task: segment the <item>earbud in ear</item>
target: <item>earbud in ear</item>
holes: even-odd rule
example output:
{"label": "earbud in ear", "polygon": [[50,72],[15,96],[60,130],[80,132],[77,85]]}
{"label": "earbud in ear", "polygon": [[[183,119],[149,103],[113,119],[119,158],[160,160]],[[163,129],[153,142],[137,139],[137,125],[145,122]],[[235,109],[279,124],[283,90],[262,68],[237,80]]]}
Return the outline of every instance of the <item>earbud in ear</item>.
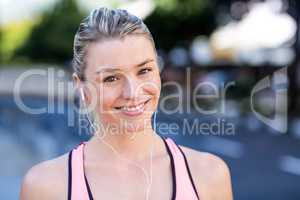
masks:
{"label": "earbud in ear", "polygon": [[80,94],[82,101],[85,101],[85,96],[83,90],[83,88],[80,88]]}

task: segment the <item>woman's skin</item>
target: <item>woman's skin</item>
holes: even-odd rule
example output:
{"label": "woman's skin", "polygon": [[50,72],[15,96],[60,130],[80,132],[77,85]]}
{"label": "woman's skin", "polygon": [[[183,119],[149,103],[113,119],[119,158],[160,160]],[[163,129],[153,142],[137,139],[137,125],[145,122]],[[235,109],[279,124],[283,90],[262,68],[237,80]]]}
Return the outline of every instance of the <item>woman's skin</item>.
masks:
{"label": "woman's skin", "polygon": [[[153,141],[154,147],[152,165],[153,174],[150,195],[151,200],[171,199],[172,193],[172,177],[169,156],[161,139],[154,131],[151,125],[151,117],[157,107],[161,86],[161,82],[154,49],[152,43],[142,35],[131,35],[121,39],[112,39],[93,43],[89,45],[87,53],[85,75],[87,81],[83,82],[75,74],[74,79],[77,87],[83,89],[87,105],[94,105],[101,124],[104,129],[89,140],[86,144],[84,151],[84,163],[85,171],[94,199],[106,199],[115,200],[124,199],[137,200],[146,199],[147,182],[142,170],[138,166],[144,167],[148,175],[150,171],[150,156],[149,151]],[[186,155],[200,200],[232,200],[232,193],[230,173],[228,167],[223,160],[216,156],[208,153],[196,151],[186,147],[180,146]],[[68,155],[67,153],[57,158],[46,161],[32,167],[26,174],[22,184],[20,200],[52,200],[67,199],[68,171],[67,165]],[[128,116],[115,107],[137,104],[151,99],[146,105],[144,113],[137,116]],[[117,126],[113,135],[107,127],[112,124]],[[116,155],[102,140],[111,145],[121,156]],[[125,162],[120,156],[132,161],[132,163]],[[111,70],[104,72],[107,67]],[[111,71],[117,69],[119,71]]]}

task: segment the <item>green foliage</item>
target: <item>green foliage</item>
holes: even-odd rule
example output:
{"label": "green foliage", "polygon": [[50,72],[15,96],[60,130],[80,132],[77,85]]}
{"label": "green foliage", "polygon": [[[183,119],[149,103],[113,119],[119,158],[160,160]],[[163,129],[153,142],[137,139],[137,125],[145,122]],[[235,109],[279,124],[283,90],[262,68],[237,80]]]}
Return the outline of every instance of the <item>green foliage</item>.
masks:
{"label": "green foliage", "polygon": [[0,29],[0,63],[4,63],[11,62],[12,57],[16,49],[20,47],[28,37],[35,22],[26,20],[25,21],[19,22],[13,22],[3,26]]}
{"label": "green foliage", "polygon": [[76,2],[73,0],[61,0],[50,10],[45,13],[42,17],[41,21],[38,25],[34,27],[31,34],[28,39],[21,48],[18,49],[16,53],[16,58],[28,57],[30,59],[35,62],[64,62],[72,57],[72,51],[74,36],[79,24],[83,17],[83,15],[78,8]]}
{"label": "green foliage", "polygon": [[209,6],[207,5],[211,2],[208,0],[155,0],[155,2],[159,11],[166,14],[167,13],[171,14],[176,15],[179,17],[186,18],[192,17],[192,16],[202,12]]}
{"label": "green foliage", "polygon": [[4,56],[3,53],[4,55],[3,41],[3,32],[0,28],[0,63],[1,65],[4,61]]}
{"label": "green foliage", "polygon": [[[62,63],[72,58],[72,51],[74,36],[80,22],[84,16],[83,14],[78,8],[75,0],[60,0],[54,7],[43,15],[40,21],[32,30],[32,32],[24,44],[16,51],[14,59],[23,60],[29,59],[34,62],[49,62]],[[158,47],[167,50],[179,43],[184,45],[200,34],[208,35],[215,28],[213,8],[213,0],[154,0],[156,4],[156,8],[154,12],[144,20],[152,33]]]}
{"label": "green foliage", "polygon": [[190,41],[195,37],[199,35],[208,35],[214,30],[215,26],[214,14],[213,10],[214,2],[213,0],[155,0],[156,6],[157,4],[155,11],[149,16],[145,20],[145,22],[152,33],[158,47],[163,49],[168,50],[173,47],[177,44],[184,45]]}

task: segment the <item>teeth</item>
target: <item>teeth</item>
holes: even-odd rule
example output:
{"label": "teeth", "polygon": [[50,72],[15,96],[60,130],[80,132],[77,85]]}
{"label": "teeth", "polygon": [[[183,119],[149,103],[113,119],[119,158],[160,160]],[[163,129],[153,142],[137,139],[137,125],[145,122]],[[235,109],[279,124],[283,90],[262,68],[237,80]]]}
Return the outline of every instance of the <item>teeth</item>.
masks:
{"label": "teeth", "polygon": [[134,107],[127,107],[125,106],[121,108],[122,110],[127,111],[131,111],[129,112],[141,110],[143,108],[144,104],[145,103],[143,103],[139,105]]}

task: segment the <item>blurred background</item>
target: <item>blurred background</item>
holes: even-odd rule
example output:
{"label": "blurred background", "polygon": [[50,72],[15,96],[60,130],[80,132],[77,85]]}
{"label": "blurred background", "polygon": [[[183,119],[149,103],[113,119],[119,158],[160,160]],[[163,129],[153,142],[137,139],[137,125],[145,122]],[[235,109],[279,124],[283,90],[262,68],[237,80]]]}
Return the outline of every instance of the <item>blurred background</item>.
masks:
{"label": "blurred background", "polygon": [[[83,140],[88,140],[89,136],[78,129],[78,116],[69,113],[77,103],[71,95],[57,88],[68,88],[71,84],[71,69],[72,49],[74,35],[81,20],[85,16],[94,8],[104,6],[116,8],[123,8],[142,18],[152,33],[159,53],[162,69],[161,74],[163,82],[174,81],[182,86],[183,93],[182,98],[183,105],[191,105],[190,108],[172,113],[158,109],[157,123],[178,123],[181,130],[176,133],[157,129],[159,134],[173,138],[177,143],[202,151],[211,152],[218,155],[226,161],[231,170],[234,198],[240,200],[300,200],[300,109],[299,98],[300,78],[299,59],[300,37],[299,28],[300,2],[293,0],[222,0],[97,0],[0,0],[0,183],[0,198],[7,200],[18,199],[21,181],[26,171],[36,163],[58,156],[68,151]],[[183,118],[192,124],[195,120],[212,128],[208,131],[203,127],[190,134],[182,134],[184,127]],[[169,98],[164,102],[170,112],[180,103],[179,98]],[[193,95],[214,95],[225,90],[225,98],[198,98],[193,102]],[[171,94],[178,94],[177,90],[170,85],[162,88],[162,98]],[[29,113],[28,108],[40,109],[45,108],[46,112]],[[199,111],[199,104],[202,109],[216,111],[210,114]],[[205,83],[193,93],[199,83]],[[34,75],[27,74],[30,68]],[[19,95],[13,95],[16,90]]]}

